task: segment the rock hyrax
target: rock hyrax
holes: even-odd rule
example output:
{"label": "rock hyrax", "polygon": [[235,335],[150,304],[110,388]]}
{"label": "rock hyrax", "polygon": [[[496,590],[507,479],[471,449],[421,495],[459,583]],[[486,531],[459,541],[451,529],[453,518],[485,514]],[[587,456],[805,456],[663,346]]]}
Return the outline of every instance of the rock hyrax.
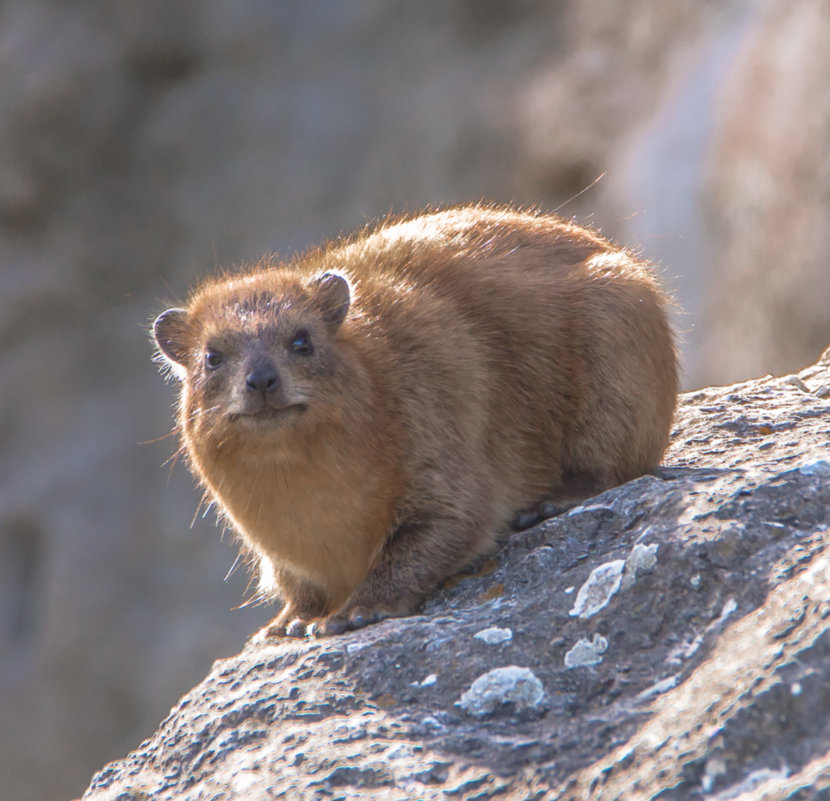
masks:
{"label": "rock hyrax", "polygon": [[572,502],[648,472],[658,465],[667,443],[677,392],[676,352],[667,314],[668,301],[647,264],[590,231],[549,215],[471,205],[387,222],[283,264],[267,260],[245,271],[208,280],[195,289],[185,307],[164,311],[153,324],[160,354],[182,384],[177,423],[194,474],[258,563],[261,594],[285,602],[269,633],[333,633],[411,611],[443,580],[492,550],[516,513],[546,502]]}

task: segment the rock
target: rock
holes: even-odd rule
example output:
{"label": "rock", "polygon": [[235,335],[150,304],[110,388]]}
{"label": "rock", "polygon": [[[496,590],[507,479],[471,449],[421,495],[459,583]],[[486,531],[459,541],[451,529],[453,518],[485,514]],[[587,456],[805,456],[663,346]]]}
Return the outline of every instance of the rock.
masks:
{"label": "rock", "polygon": [[[735,0],[714,4],[626,4],[597,11],[598,0],[581,4],[583,17],[569,30],[570,58],[558,58],[547,71],[541,68],[525,92],[527,150],[535,156],[533,166],[542,174],[576,174],[585,186],[602,173],[605,177],[587,194],[607,233],[635,246],[644,245],[650,256],[665,266],[665,278],[676,290],[686,313],[679,316],[689,386],[733,381],[768,372],[780,373],[814,359],[830,334],[830,283],[826,279],[830,202],[824,189],[830,179],[830,165],[817,155],[830,147],[830,104],[814,100],[824,95],[830,56],[826,43],[830,29],[824,0],[772,0],[763,4]],[[607,143],[601,133],[612,119],[621,127],[615,141]],[[597,28],[616,26],[620,35],[596,36]]]}
{"label": "rock", "polygon": [[[330,639],[250,643],[236,656],[216,663],[206,679],[185,696],[147,741],[94,776],[84,801],[255,797],[478,798],[614,799],[623,797],[820,798],[829,786],[827,711],[830,700],[830,403],[813,392],[830,381],[830,361],[825,360],[797,374],[806,391],[788,375],[684,394],[664,467],[506,540],[493,569],[467,575],[429,600],[419,616],[391,620]],[[573,614],[572,586],[584,587],[603,571],[612,577],[589,619]],[[495,648],[485,644],[495,630],[513,632]]]}
{"label": "rock", "polygon": [[[830,179],[830,164],[815,155],[830,146],[830,104],[814,100],[826,92],[826,76],[830,70],[830,50],[827,45],[830,22],[824,0],[810,0],[796,4],[775,0],[759,15],[745,15],[744,36],[735,41],[730,68],[719,77],[720,96],[706,160],[700,204],[710,219],[709,296],[699,355],[713,381],[730,381],[767,371],[778,373],[815,357],[826,343],[830,326],[830,283],[827,279],[827,251],[830,246],[830,229],[822,223],[830,209],[826,188]],[[780,266],[798,253],[784,274]]]}
{"label": "rock", "polygon": [[[827,23],[821,0],[746,2],[559,0],[404,4],[378,0],[334,4],[204,0],[196,3],[8,0],[0,5],[0,588],[0,710],[15,725],[0,727],[2,793],[21,801],[60,799],[80,793],[94,769],[138,743],[218,656],[234,655],[271,610],[247,607],[245,564],[222,582],[237,554],[230,536],[221,537],[184,468],[169,434],[174,390],[160,383],[145,333],[154,313],[181,298],[199,277],[272,251],[286,256],[387,213],[483,198],[545,208],[591,224],[661,263],[686,312],[677,319],[684,338],[687,387],[794,369],[810,361],[829,337],[826,268],[828,204]],[[613,609],[650,584],[671,554],[661,543],[652,573],[624,571],[619,591],[588,621],[564,617],[579,628],[556,645],[555,663]],[[605,499],[567,516],[573,542],[590,541],[595,529],[619,530],[625,519]],[[722,430],[701,426],[693,455],[748,435],[747,420],[736,415]],[[563,558],[560,547],[540,544],[523,556],[526,575],[555,575]],[[523,626],[492,616],[478,627],[510,626],[515,639],[492,647],[473,637],[469,651],[505,654],[527,640]],[[830,381],[826,377],[790,388],[807,403],[830,396]],[[510,600],[513,587],[494,582],[482,604]],[[590,573],[572,568],[559,599],[582,586]],[[628,558],[637,546],[631,543],[604,561]],[[705,571],[688,578],[706,593]],[[773,447],[760,433],[758,448]]]}

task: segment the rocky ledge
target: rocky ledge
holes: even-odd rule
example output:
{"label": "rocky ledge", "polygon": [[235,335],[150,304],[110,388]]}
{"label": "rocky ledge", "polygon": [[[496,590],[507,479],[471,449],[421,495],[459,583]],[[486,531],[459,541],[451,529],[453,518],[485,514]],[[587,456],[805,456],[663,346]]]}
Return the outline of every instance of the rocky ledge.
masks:
{"label": "rocky ledge", "polygon": [[204,681],[181,700],[150,739],[94,776],[84,800],[238,799],[243,798],[521,799],[711,798],[818,799],[830,791],[830,354],[829,348],[817,364],[797,374],[701,390],[683,395],[665,467],[518,534],[474,575],[460,576],[429,601],[419,616],[388,621],[331,639],[250,644],[237,656],[217,663]]}

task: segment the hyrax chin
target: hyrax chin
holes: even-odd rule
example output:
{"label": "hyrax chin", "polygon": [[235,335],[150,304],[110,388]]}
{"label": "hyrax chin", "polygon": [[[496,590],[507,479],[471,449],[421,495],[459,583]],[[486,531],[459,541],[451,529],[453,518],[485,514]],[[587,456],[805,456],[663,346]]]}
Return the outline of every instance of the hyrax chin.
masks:
{"label": "hyrax chin", "polygon": [[194,473],[258,562],[261,592],[285,602],[268,633],[333,633],[411,611],[444,579],[492,549],[518,511],[536,508],[543,502],[570,503],[655,469],[666,446],[677,392],[676,352],[667,316],[667,300],[647,265],[592,232],[550,216],[482,207],[462,207],[386,223],[287,264],[265,262],[244,273],[209,280],[197,288],[184,308],[165,311],[153,324],[159,352],[182,384],[177,424]]}

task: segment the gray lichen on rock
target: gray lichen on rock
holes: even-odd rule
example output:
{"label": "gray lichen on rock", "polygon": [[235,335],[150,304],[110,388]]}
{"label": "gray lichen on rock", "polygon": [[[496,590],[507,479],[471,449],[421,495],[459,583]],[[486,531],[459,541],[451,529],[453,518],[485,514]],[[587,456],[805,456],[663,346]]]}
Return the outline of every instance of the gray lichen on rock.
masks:
{"label": "gray lichen on rock", "polygon": [[479,640],[489,645],[503,644],[512,640],[512,631],[507,628],[493,626],[480,630],[474,635],[475,639]]}
{"label": "gray lichen on rock", "polygon": [[606,638],[596,632],[591,640],[583,638],[577,641],[571,649],[564,655],[564,664],[569,668],[594,665],[602,662],[602,656],[608,648],[608,642]]}
{"label": "gray lichen on rock", "polygon": [[544,705],[545,693],[542,684],[529,668],[516,666],[508,666],[494,669],[477,678],[466,692],[462,695],[457,704],[463,711],[470,715],[481,717],[491,714],[501,707],[509,705],[517,713],[539,710]]}
{"label": "gray lichen on rock", "polygon": [[647,545],[640,543],[636,543],[625,561],[625,566],[624,573],[621,584],[621,589],[626,590],[630,588],[636,580],[638,575],[649,572],[654,568],[657,563],[657,554],[659,547],[659,543],[654,543]]}
{"label": "gray lichen on rock", "polygon": [[621,587],[625,560],[618,559],[603,564],[593,569],[587,579],[578,591],[576,601],[568,614],[586,619],[594,615],[604,608]]}

